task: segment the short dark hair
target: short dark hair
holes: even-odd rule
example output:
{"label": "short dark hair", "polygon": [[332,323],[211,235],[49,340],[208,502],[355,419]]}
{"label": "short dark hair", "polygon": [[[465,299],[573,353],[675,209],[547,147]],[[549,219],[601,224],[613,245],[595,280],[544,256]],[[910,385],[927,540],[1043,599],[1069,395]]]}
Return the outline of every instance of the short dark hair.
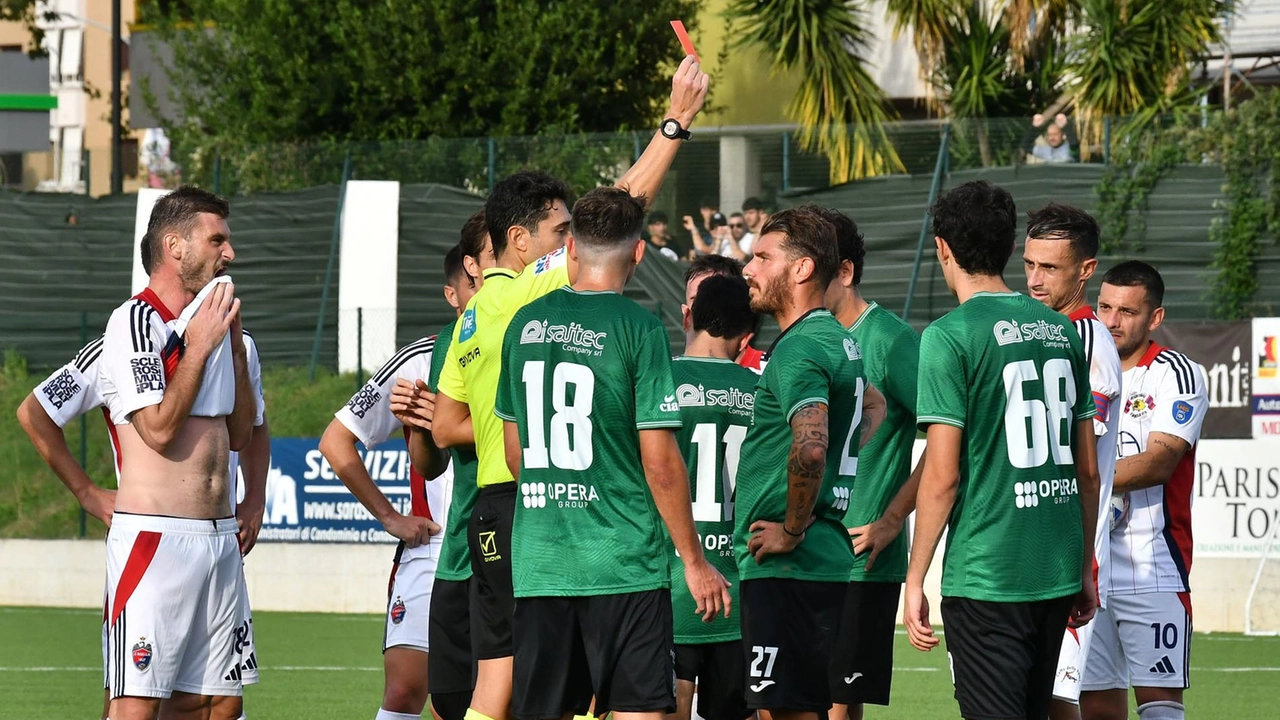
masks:
{"label": "short dark hair", "polygon": [[483,246],[488,232],[485,212],[483,208],[471,215],[464,224],[460,232],[459,248],[461,256],[478,259],[483,250]]}
{"label": "short dark hair", "polygon": [[695,278],[705,275],[722,275],[736,277],[742,277],[743,269],[743,264],[735,258],[713,254],[697,256],[691,263],[684,273],[684,282],[686,286]]}
{"label": "short dark hair", "polygon": [[964,183],[949,191],[937,200],[930,210],[934,235],[945,241],[962,269],[972,275],[1001,276],[1013,251],[1017,218],[1015,204],[1010,194],[1004,189],[984,180],[977,180]]}
{"label": "short dark hair", "polygon": [[705,279],[691,307],[692,326],[695,331],[705,331],[716,338],[738,338],[754,331],[759,317],[751,310],[749,288],[741,276],[717,275]]}
{"label": "short dark hair", "polygon": [[501,257],[507,248],[507,232],[512,226],[524,227],[532,233],[536,231],[538,224],[547,217],[555,201],[559,200],[568,205],[569,190],[563,182],[541,171],[524,170],[501,179],[493,188],[485,204],[484,211],[495,257]]}
{"label": "short dark hair", "polygon": [[763,201],[760,198],[752,196],[743,201],[742,208],[744,212],[750,210],[765,211],[766,207]]}
{"label": "short dark hair", "polygon": [[164,234],[175,232],[185,238],[194,227],[198,216],[203,213],[209,213],[223,219],[229,217],[230,211],[229,203],[222,197],[197,187],[184,185],[158,199],[152,209],[140,249],[140,259],[143,267],[149,276],[162,254],[160,244]]}
{"label": "short dark hair", "polygon": [[825,289],[838,273],[840,262],[835,226],[825,217],[825,210],[814,205],[807,205],[784,210],[771,216],[768,222],[761,228],[761,235],[780,232],[785,236],[779,247],[792,258],[808,257],[814,261],[814,278]]}
{"label": "short dark hair", "polygon": [[648,225],[652,225],[658,223],[669,224],[668,216],[664,212],[656,211],[649,214],[646,223]]}
{"label": "short dark hair", "polygon": [[461,245],[454,245],[446,254],[444,260],[444,276],[446,284],[452,284],[461,276],[470,277],[465,271],[463,263],[464,252]]}
{"label": "short dark hair", "polygon": [[1156,268],[1149,264],[1138,260],[1131,260],[1122,262],[1108,270],[1101,279],[1103,283],[1121,287],[1131,287],[1140,286],[1145,289],[1147,299],[1153,308],[1162,307],[1165,288],[1162,277]]}
{"label": "short dark hair", "polygon": [[840,262],[849,261],[853,267],[853,282],[855,286],[859,285],[862,277],[866,251],[864,237],[860,232],[854,220],[841,211],[830,208],[820,208],[824,216],[835,228],[838,251]]}
{"label": "short dark hair", "polygon": [[639,239],[645,217],[644,201],[617,187],[601,187],[587,193],[574,204],[571,216],[571,227],[574,240],[581,246],[601,250],[612,250],[628,242]]}
{"label": "short dark hair", "polygon": [[1099,250],[1100,228],[1096,220],[1088,213],[1076,207],[1055,203],[1050,203],[1041,209],[1029,212],[1027,218],[1027,237],[1032,239],[1049,240],[1069,240],[1074,256],[1079,260],[1095,258]]}

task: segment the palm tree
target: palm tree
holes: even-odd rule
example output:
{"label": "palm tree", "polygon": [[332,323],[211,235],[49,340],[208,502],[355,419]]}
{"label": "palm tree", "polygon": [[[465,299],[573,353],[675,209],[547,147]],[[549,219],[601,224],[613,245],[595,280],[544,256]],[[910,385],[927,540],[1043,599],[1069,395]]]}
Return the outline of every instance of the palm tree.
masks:
{"label": "palm tree", "polygon": [[800,125],[799,144],[806,150],[823,152],[830,160],[830,182],[834,184],[905,169],[883,126],[893,116],[883,92],[866,69],[863,54],[871,38],[866,29],[865,12],[860,3],[847,0],[734,0],[729,9],[730,17],[744,25],[739,42],[767,49],[775,71],[799,70],[801,83],[786,112]]}

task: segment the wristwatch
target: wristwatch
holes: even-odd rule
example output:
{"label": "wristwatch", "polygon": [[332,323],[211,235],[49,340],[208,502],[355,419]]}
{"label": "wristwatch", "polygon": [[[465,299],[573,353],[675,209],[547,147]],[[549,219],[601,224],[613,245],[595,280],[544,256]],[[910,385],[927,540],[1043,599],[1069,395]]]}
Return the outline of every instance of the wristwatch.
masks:
{"label": "wristwatch", "polygon": [[678,121],[672,118],[667,118],[660,124],[660,131],[663,136],[669,139],[676,140],[676,139],[687,140],[693,136],[690,131],[682,127]]}

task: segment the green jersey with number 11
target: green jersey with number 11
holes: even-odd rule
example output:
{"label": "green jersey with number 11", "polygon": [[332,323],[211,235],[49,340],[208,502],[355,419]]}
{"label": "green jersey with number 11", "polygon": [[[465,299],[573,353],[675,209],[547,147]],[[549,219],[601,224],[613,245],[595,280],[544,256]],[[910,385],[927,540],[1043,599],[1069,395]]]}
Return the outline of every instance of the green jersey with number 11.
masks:
{"label": "green jersey with number 11", "polygon": [[[708,561],[728,579],[736,575],[733,544],[734,490],[744,439],[752,417],[757,375],[729,359],[682,356],[671,362],[683,426],[676,436],[688,470],[693,512],[701,546]],[[696,613],[696,604],[684,581],[684,567],[671,545],[674,636],[676,644],[701,644],[738,640],[742,636],[737,612],[727,619],[720,613],[710,622],[704,622]],[[738,608],[738,589],[735,581],[729,589],[733,606]]]}
{"label": "green jersey with number 11", "polygon": [[505,335],[495,414],[518,427],[522,455],[512,539],[513,584],[515,597],[608,595],[669,588],[667,543],[641,461],[639,431],[681,428],[666,331],[660,321],[633,301],[612,292],[582,292],[565,287],[529,304],[515,314]]}
{"label": "green jersey with number 11", "polygon": [[959,484],[949,521],[941,594],[991,602],[1030,602],[1067,596],[1080,591],[1083,533],[1074,454],[1077,422],[1096,415],[1081,340],[1070,319],[1019,293],[978,293],[924,330],[920,352],[917,414],[920,428],[942,423],[963,429]]}
{"label": "green jersey with number 11", "polygon": [[[788,327],[775,341],[756,389],[753,424],[744,440],[735,507],[735,551],[741,580],[780,578],[826,582],[848,583],[853,557],[852,546],[843,521],[858,467],[863,398],[866,387],[861,348],[848,331],[825,309],[814,309]],[[828,445],[826,469],[813,513],[815,519],[802,540],[790,553],[769,555],[760,564],[747,550],[751,524],[759,520],[783,523],[786,519],[789,481],[788,470],[793,434],[790,420],[801,408],[818,403],[828,406]]]}

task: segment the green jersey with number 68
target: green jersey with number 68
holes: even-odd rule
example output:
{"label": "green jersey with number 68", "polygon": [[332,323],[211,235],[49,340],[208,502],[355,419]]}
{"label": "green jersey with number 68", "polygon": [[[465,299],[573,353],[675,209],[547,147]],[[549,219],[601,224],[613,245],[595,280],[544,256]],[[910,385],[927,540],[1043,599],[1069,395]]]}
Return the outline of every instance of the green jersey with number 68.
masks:
{"label": "green jersey with number 68", "polygon": [[[445,532],[436,572],[437,579],[449,581],[465,581],[472,575],[466,530],[479,492],[476,482],[479,461],[472,446],[451,448],[450,452],[454,479]],[[432,391],[436,390],[438,381],[457,322],[456,320],[441,330],[437,337],[427,384]]]}
{"label": "green jersey with number 68", "polygon": [[[860,345],[826,309],[814,309],[786,329],[775,342],[757,386],[754,409],[754,421],[745,438],[739,467],[735,513],[735,550],[740,579],[781,578],[826,582],[849,582],[853,553],[843,521],[857,472],[863,398],[866,384]],[[802,540],[790,553],[766,556],[761,564],[746,550],[752,523],[761,520],[784,523],[787,509],[789,455],[793,436],[790,422],[798,410],[817,402],[828,406],[828,446],[826,470],[813,512],[815,519]]]}
{"label": "green jersey with number 68", "polygon": [[1077,422],[1096,415],[1082,341],[1068,318],[1019,293],[978,293],[924,330],[920,351],[917,416],[920,428],[945,423],[962,429],[960,480],[948,527],[941,594],[993,602],[1030,602],[1067,596],[1080,591],[1083,534],[1074,453]]}
{"label": "green jersey with number 68", "polygon": [[[728,579],[736,575],[733,544],[734,490],[744,439],[752,417],[757,375],[729,359],[681,356],[671,363],[683,425],[676,436],[688,470],[693,512],[701,546],[708,561]],[[696,613],[696,604],[684,581],[683,564],[670,544],[671,555],[674,638],[676,644],[701,644],[738,640],[742,636],[737,612],[726,618],[720,613],[710,622],[704,622]],[[737,584],[732,582],[729,590],[734,608],[739,606]]]}
{"label": "green jersey with number 68", "polygon": [[513,585],[515,597],[607,595],[669,588],[667,541],[646,478],[640,455],[639,431],[681,428],[666,330],[658,319],[633,301],[612,292],[582,292],[565,287],[527,305],[514,316],[505,336],[495,413],[504,420],[517,424],[522,453],[512,540]]}

